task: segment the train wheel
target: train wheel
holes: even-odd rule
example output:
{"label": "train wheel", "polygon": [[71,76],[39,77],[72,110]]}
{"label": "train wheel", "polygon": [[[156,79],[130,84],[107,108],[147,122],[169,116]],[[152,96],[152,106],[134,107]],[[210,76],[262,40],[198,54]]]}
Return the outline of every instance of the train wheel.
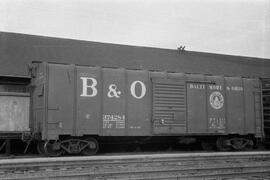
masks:
{"label": "train wheel", "polygon": [[55,157],[60,156],[65,152],[63,151],[65,150],[61,149],[60,145],[61,144],[56,141],[48,141],[50,140],[46,141],[44,145],[45,153],[48,156]]}
{"label": "train wheel", "polygon": [[228,138],[225,138],[221,137],[217,139],[216,144],[218,150],[221,151],[230,151],[232,148],[230,144],[228,144]]}
{"label": "train wheel", "polygon": [[212,142],[210,142],[202,141],[201,144],[202,149],[208,151],[213,151],[215,148],[215,144]]}
{"label": "train wheel", "polygon": [[234,149],[239,151],[240,150],[252,150],[254,144],[253,141],[245,138],[234,138],[233,140],[232,138],[231,144],[232,142],[232,146]]}
{"label": "train wheel", "polygon": [[43,141],[39,141],[41,142],[38,142],[37,146],[37,150],[40,155],[45,155],[45,147],[44,146],[45,142]]}
{"label": "train wheel", "polygon": [[86,140],[88,143],[86,147],[81,151],[82,154],[88,156],[93,155],[97,153],[99,149],[99,145],[98,141],[94,138],[87,138]]}
{"label": "train wheel", "polygon": [[[255,148],[254,143],[252,139],[251,141],[246,147],[245,145],[244,151],[250,151],[254,150],[254,146]],[[253,143],[253,144],[252,145],[252,143]]]}

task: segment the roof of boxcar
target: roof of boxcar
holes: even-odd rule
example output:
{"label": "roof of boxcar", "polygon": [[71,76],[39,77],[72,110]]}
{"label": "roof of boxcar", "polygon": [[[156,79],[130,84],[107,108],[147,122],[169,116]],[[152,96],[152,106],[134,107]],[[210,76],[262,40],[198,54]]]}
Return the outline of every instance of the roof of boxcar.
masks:
{"label": "roof of boxcar", "polygon": [[94,42],[66,39],[48,37],[4,32],[0,32],[0,59],[1,63],[0,70],[0,74],[25,76],[28,72],[27,65],[34,61],[43,61],[61,63],[68,63],[84,65],[111,67],[117,67],[133,69],[142,69],[160,71],[196,73],[235,76],[258,77],[270,77],[270,60],[257,58],[235,56],[186,51],[182,51],[166,49],[132,46]]}

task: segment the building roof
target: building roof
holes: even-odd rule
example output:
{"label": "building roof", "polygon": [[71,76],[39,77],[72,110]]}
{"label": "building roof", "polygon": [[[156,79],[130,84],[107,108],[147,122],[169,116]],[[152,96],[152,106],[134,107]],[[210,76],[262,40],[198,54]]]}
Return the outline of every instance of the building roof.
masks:
{"label": "building roof", "polygon": [[43,61],[59,63],[66,63],[82,65],[125,68],[134,69],[141,69],[157,71],[179,72],[190,73],[197,73],[217,75],[254,77],[270,77],[270,59],[266,59],[216,54],[190,51],[182,51],[147,47],[143,47],[123,45],[76,40],[31,35],[5,32],[0,32],[0,59],[1,63],[0,70],[0,74],[23,76],[28,76],[28,65],[33,61]]}

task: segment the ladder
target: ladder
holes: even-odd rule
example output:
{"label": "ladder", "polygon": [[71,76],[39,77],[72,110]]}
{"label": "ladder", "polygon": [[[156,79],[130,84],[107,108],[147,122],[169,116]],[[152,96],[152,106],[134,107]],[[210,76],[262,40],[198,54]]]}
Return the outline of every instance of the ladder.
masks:
{"label": "ladder", "polygon": [[264,125],[265,139],[267,143],[270,143],[270,79],[262,79],[262,92],[263,108],[263,113]]}

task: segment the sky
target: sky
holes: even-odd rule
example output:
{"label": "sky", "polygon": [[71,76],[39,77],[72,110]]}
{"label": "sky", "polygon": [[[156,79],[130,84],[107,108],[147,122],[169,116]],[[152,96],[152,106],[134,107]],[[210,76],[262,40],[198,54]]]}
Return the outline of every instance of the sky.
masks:
{"label": "sky", "polygon": [[270,0],[159,0],[0,0],[0,31],[21,33],[46,36],[93,41],[120,44],[175,49],[180,46],[186,46],[186,50],[235,55],[264,58],[270,58]]}

